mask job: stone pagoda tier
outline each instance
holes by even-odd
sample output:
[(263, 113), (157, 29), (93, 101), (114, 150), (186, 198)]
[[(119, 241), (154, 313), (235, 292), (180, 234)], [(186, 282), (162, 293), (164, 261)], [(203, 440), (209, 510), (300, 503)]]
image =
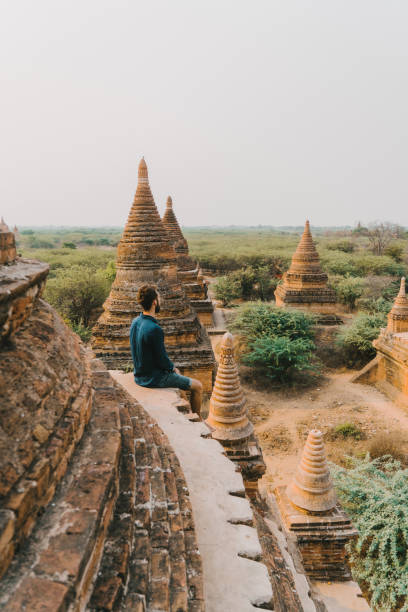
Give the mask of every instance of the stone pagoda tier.
[(213, 327), (213, 318), (212, 314), (214, 309), (212, 301), (208, 296), (208, 289), (197, 264), (193, 260), (189, 254), (188, 244), (181, 230), (174, 212), (172, 198), (168, 196), (165, 213), (162, 220), (177, 254), (177, 262), (180, 280), (182, 281), (185, 291), (192, 305), (196, 311), (202, 324), (208, 327)]
[(393, 400), (404, 406), (408, 406), (408, 299), (405, 286), (405, 278), (402, 278), (399, 292), (389, 314), (387, 327), (381, 329), (379, 337), (372, 343), (377, 352), (376, 357), (363, 368), (358, 374), (353, 377), (352, 382), (373, 384), (383, 391)]
[[(336, 315), (336, 293), (327, 286), (328, 276), (322, 270), (319, 257), (311, 234), (309, 221), (306, 221), (304, 232), (293, 256), (290, 268), (284, 275), (282, 284), (278, 286), (275, 292), (276, 305), (280, 307), (295, 307), (307, 310), (323, 315)], [(337, 323), (337, 316), (326, 318), (328, 324), (331, 318), (333, 323)]]
[(246, 402), (239, 378), (238, 369), (234, 359), (233, 336), (227, 332), (222, 338), (219, 364), (216, 379), (210, 401), (209, 414), (206, 423), (211, 431), (211, 437), (219, 441), (230, 459), (239, 463), (247, 491), (250, 495), (256, 491), (257, 481), (264, 473), (266, 468), (263, 460), (261, 451), (254, 436), (254, 428), (247, 415)]
[(116, 277), (113, 283), (110, 294), (104, 304), (104, 311), (93, 328), (92, 347), (96, 355), (111, 369), (123, 369), (131, 366), (131, 357), (129, 339), (130, 323), (141, 311), (136, 298), (139, 287), (147, 283), (156, 285), (161, 297), (161, 311), (158, 319), (164, 331), (167, 351), (171, 359), (184, 375), (195, 377), (201, 381), (206, 393), (211, 393), (214, 367), (214, 357), (208, 337), (189, 301), (186, 297), (177, 273), (177, 256), (158, 213), (149, 184), (147, 166), (143, 158), (139, 165), (137, 190), (124, 231), (118, 246), (116, 265)]
[(349, 580), (351, 576), (347, 561), (345, 545), (358, 535), (350, 520), (337, 501), (325, 454), (322, 432), (312, 429), (307, 439), (302, 456), (294, 477), (288, 487), (278, 487), (275, 491), (280, 514), (287, 538), (294, 537), (301, 556), (305, 571), (311, 578), (319, 580)]

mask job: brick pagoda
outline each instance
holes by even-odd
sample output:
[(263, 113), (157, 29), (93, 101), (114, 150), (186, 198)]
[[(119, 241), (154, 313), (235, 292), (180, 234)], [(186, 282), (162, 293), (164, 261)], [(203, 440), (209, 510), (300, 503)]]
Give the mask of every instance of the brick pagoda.
[(288, 487), (278, 487), (275, 492), (281, 517), (287, 537), (295, 540), (300, 553), (305, 571), (310, 577), (320, 580), (350, 580), (350, 572), (348, 567), (345, 546), (350, 539), (356, 537), (357, 533), (348, 517), (337, 502), (325, 454), (322, 433), (317, 430), (311, 430), (307, 439), (302, 456), (294, 477)]
[(282, 284), (278, 286), (275, 292), (276, 305), (282, 307), (296, 307), (324, 315), (335, 315), (336, 309), (336, 293), (327, 286), (328, 276), (322, 270), (319, 257), (311, 234), (309, 221), (306, 221), (304, 232), (293, 256), (290, 268), (284, 275)]
[(141, 312), (136, 299), (138, 289), (142, 284), (149, 283), (156, 285), (160, 293), (161, 301), (161, 311), (158, 317), (165, 334), (166, 347), (170, 357), (183, 374), (197, 378), (201, 381), (206, 393), (211, 393), (214, 367), (214, 357), (208, 337), (189, 301), (186, 297), (177, 273), (177, 255), (161, 220), (155, 204), (149, 184), (147, 166), (143, 158), (139, 165), (137, 190), (124, 231), (118, 246), (116, 265), (116, 277), (113, 283), (110, 294), (104, 305), (104, 311), (93, 329), (92, 347), (96, 355), (111, 369), (122, 369), (130, 366), (131, 360), (129, 340), (129, 330), (132, 319)]
[(246, 406), (246, 402), (239, 378), (238, 369), (234, 359), (233, 336), (227, 332), (222, 338), (219, 363), (216, 379), (210, 401), (209, 414), (206, 423), (211, 431), (211, 437), (219, 441), (224, 448), (227, 456), (238, 463), (242, 472), (247, 493), (251, 495), (256, 490), (257, 480), (265, 473), (265, 466), (262, 455), (254, 435), (254, 428), (248, 417)]
[(381, 329), (379, 337), (373, 343), (377, 353), (376, 357), (351, 380), (355, 382), (373, 384), (377, 386), (391, 398), (404, 406), (408, 406), (408, 298), (406, 294), (405, 278), (402, 278), (399, 291), (388, 317), (388, 323), (386, 328)]
[(197, 264), (192, 259), (189, 255), (188, 244), (181, 230), (174, 212), (172, 198), (168, 196), (165, 213), (162, 220), (177, 254), (177, 263), (179, 272), (179, 276), (184, 286), (185, 291), (198, 315), (202, 324), (208, 327), (213, 326), (213, 304), (211, 300), (208, 296), (208, 289)]

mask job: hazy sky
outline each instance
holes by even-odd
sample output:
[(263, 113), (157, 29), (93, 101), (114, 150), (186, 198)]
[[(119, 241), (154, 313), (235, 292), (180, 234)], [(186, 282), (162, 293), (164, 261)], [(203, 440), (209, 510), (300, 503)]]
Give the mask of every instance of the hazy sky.
[(384, 219), (408, 225), (407, 149), (408, 145), (408, 1), (399, 0), (0, 0), (1, 89), (0, 94), (0, 211), (11, 224), (98, 225), (124, 225), (136, 189), (138, 160), (144, 155), (149, 167), (151, 188), (161, 212), (168, 194), (172, 195), (176, 214), (183, 225), (243, 224), (300, 225), (307, 216), (315, 226)]

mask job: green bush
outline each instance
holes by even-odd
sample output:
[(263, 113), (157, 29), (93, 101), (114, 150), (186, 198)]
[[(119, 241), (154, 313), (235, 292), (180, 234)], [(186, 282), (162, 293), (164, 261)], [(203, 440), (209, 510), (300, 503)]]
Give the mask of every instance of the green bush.
[(403, 245), (396, 243), (392, 243), (385, 249), (384, 254), (392, 258), (397, 262), (401, 262), (405, 250)]
[(92, 329), (88, 327), (85, 326), (82, 321), (79, 321), (79, 323), (74, 323), (69, 320), (69, 319), (65, 319), (70, 327), (81, 339), (84, 343), (88, 343), (90, 339), (92, 334)]
[(295, 372), (313, 371), (317, 373), (317, 368), (312, 359), (315, 346), (313, 342), (305, 338), (297, 338), (293, 340), (285, 336), (271, 336), (267, 335), (258, 338), (249, 343), (249, 353), (244, 355), (242, 359), (245, 364), (255, 366), (269, 378), (283, 383), (291, 380)]
[(100, 270), (96, 271), (92, 268), (88, 268), (81, 266), (75, 266), (70, 268), (61, 270), (57, 277), (49, 279), (47, 283), (44, 296), (47, 301), (56, 308), (61, 315), (66, 318), (73, 324), (79, 325), (81, 323), (83, 326), (88, 327), (93, 310), (101, 306), (109, 293), (110, 284), (108, 281), (104, 272)]
[(333, 428), (330, 432), (329, 437), (331, 439), (343, 438), (344, 439), (348, 438), (352, 438), (356, 440), (360, 440), (365, 437), (364, 432), (357, 426), (353, 423), (347, 422), (338, 425)]
[(231, 330), (237, 333), (248, 343), (264, 335), (285, 336), (293, 340), (298, 338), (313, 339), (314, 335), (313, 326), (316, 320), (314, 316), (303, 312), (299, 310), (292, 310), (279, 308), (271, 304), (260, 302), (254, 302), (241, 305), (234, 316), (230, 326)]
[(77, 245), (75, 243), (71, 242), (64, 242), (62, 245), (63, 248), (74, 249), (78, 248), (77, 247)]
[(392, 308), (393, 302), (385, 299), (382, 296), (376, 299), (372, 298), (363, 298), (358, 301), (358, 308), (370, 314), (376, 314), (380, 313), (384, 314), (388, 314)]
[(313, 352), (315, 348), (313, 341), (314, 332), (313, 325), (315, 321), (314, 317), (301, 311), (282, 309), (263, 302), (255, 302), (241, 306), (234, 317), (230, 327), (244, 341), (245, 349), (242, 360), (245, 364), (254, 366), (258, 374), (264, 375), (270, 379), (282, 382), (290, 381), (296, 372), (311, 371), (317, 372), (317, 367)]
[(369, 595), (371, 608), (377, 612), (408, 611), (408, 469), (401, 469), (401, 465), (392, 459), (383, 457), (372, 461), (351, 459), (352, 469), (347, 470), (333, 464), (332, 472), (337, 492), (343, 506), (350, 516), (359, 533), (357, 541), (352, 541), (348, 547), (353, 577)]
[(339, 240), (341, 241), (331, 242), (327, 244), (326, 248), (330, 250), (338, 250), (346, 253), (350, 253), (354, 252), (355, 248), (355, 243), (349, 240)]
[(345, 305), (351, 310), (355, 309), (356, 302), (362, 295), (364, 290), (365, 284), (364, 279), (356, 277), (350, 277), (350, 276), (341, 280), (335, 285), (335, 289), (338, 299), (341, 303)]
[(241, 288), (239, 280), (233, 278), (232, 275), (228, 275), (217, 278), (217, 279), (213, 286), (216, 299), (221, 301), (224, 307), (229, 305), (236, 298), (240, 297), (241, 293)]
[(343, 352), (346, 363), (350, 367), (361, 367), (375, 356), (375, 350), (371, 342), (378, 337), (380, 330), (386, 323), (386, 316), (382, 313), (369, 314), (363, 313), (359, 313), (355, 318), (350, 326), (346, 327), (339, 332), (336, 342)]

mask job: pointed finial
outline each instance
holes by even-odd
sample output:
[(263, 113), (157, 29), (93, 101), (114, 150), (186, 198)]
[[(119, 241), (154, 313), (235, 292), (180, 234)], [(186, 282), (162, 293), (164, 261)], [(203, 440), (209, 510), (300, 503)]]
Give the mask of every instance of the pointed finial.
[(399, 294), (397, 295), (406, 297), (406, 281), (405, 277), (402, 277), (401, 280)]
[(171, 196), (168, 196), (166, 204), (167, 209), (168, 208), (172, 208), (172, 200)]
[(139, 163), (138, 172), (138, 178), (144, 182), (148, 182), (148, 172), (147, 165), (143, 156)]
[(229, 332), (227, 332), (223, 335), (221, 343), (221, 348), (225, 348), (232, 349), (233, 347), (233, 337), (231, 333)]

